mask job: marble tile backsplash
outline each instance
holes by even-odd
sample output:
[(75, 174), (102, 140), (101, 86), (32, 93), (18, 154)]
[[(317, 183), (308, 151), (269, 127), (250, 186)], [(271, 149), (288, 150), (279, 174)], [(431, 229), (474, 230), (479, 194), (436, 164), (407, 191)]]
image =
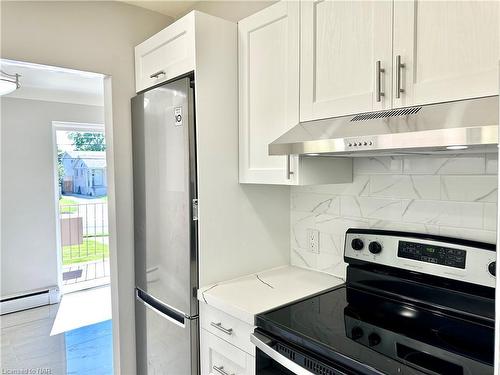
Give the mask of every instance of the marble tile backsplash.
[[(344, 184), (291, 187), (291, 259), (293, 265), (320, 270), (338, 276), (345, 277), (345, 265), (343, 261), (344, 233), (350, 227), (386, 229), (429, 233), (494, 243), (496, 239), (498, 153), (447, 157), (424, 157), (420, 156), (359, 158), (354, 160), (354, 178), (352, 183)], [(309, 230), (319, 230), (319, 252), (309, 251), (308, 234)]]

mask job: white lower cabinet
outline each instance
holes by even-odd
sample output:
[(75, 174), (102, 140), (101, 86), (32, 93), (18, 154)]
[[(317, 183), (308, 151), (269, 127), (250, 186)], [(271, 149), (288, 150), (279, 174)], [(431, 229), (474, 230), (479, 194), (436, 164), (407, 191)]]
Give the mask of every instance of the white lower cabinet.
[(248, 353), (251, 355), (255, 355), (255, 346), (250, 341), (250, 336), (255, 327), (222, 311), (205, 304), (200, 304), (200, 326), (209, 332)]
[(255, 358), (244, 351), (225, 341), (213, 334), (202, 328), (200, 337), (201, 341), (200, 347), (201, 361), (201, 375), (255, 375)]
[(205, 304), (200, 303), (200, 320), (201, 342), (200, 348), (201, 364), (201, 374), (224, 375), (251, 375), (255, 374), (255, 347), (250, 341), (250, 336), (255, 327), (225, 312)]

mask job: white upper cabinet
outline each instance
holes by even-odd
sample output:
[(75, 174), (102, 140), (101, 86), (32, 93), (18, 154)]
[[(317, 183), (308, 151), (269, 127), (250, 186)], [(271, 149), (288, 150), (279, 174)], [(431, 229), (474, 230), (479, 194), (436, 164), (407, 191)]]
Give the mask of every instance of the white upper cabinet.
[[(305, 0), (301, 1), (282, 1), (239, 22), (239, 72), (240, 182), (296, 185), (341, 182), (324, 175), (325, 171), (339, 170), (340, 166), (325, 167), (326, 161), (315, 161), (294, 155), (289, 157), (268, 156), (268, 145), (296, 124), (300, 122), (415, 105), (478, 97), (498, 94), (498, 63), (500, 56), (500, 1), (487, 1), (369, 0), (363, 1), (341, 0)], [(322, 182), (317, 176), (323, 171)]]
[(253, 183), (291, 185), (301, 185), (352, 182), (352, 160), (344, 159), (303, 157), (298, 155), (282, 156), (268, 156), (268, 145), (287, 131), (299, 123), (299, 25), (300, 3), (296, 1), (281, 1), (239, 22), (238, 27), (239, 47), (239, 174), (241, 183)]
[[(498, 72), (500, 23), (499, 19), (500, 1), (412, 1), (394, 1), (394, 107), (422, 104), (498, 94)], [(399, 67), (401, 80), (398, 79), (396, 61), (399, 55), (403, 66)], [(397, 99), (396, 91), (398, 83), (402, 91)]]
[[(301, 121), (305, 121), (388, 108), (391, 104), (392, 30), (392, 1), (340, 1), (318, 0), (301, 2), (300, 116)], [(378, 96), (377, 91), (384, 95)], [(380, 65), (379, 71), (377, 61)]]
[[(423, 0), (363, 1), (317, 0), (301, 2), (300, 119), (305, 121), (383, 109), (485, 96), (498, 94), (498, 76), (500, 12), (500, 1), (429, 1)], [(378, 60), (383, 71), (378, 70)]]
[[(238, 22), (239, 69), (239, 112), (240, 140), (240, 183), (294, 184), (296, 174), (287, 175), (287, 160), (285, 156), (268, 156), (268, 145), (299, 122), (299, 2), (290, 2), (282, 1)], [(290, 168), (294, 168), (297, 161), (292, 157)]]
[(186, 73), (194, 70), (195, 66), (195, 13), (191, 12), (148, 39), (139, 45), (135, 47), (135, 67), (136, 91), (139, 92), (148, 88)]

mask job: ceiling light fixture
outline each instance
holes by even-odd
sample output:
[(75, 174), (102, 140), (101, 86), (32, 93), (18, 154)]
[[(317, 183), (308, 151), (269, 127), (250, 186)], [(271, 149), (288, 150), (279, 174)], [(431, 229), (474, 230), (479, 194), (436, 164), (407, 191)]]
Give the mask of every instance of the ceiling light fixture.
[(3, 72), (5, 71), (0, 70), (0, 96), (2, 96), (10, 93), (14, 91), (20, 87), (19, 79), (20, 75), (18, 74), (10, 74)]
[(306, 154), (306, 156), (317, 156), (320, 154), (316, 153), (310, 153)]
[(456, 145), (454, 146), (447, 146), (446, 149), (451, 150), (461, 150), (466, 149), (469, 147), (465, 145)]

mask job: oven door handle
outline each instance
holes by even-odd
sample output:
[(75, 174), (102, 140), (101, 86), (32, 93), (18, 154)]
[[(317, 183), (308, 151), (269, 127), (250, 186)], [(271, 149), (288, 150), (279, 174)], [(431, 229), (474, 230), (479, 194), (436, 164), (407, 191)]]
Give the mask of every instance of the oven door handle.
[(313, 373), (305, 369), (276, 351), (269, 345), (272, 341), (268, 338), (258, 333), (254, 332), (250, 338), (251, 342), (259, 349), (273, 360), (277, 362), (295, 374), (300, 375), (314, 375)]

